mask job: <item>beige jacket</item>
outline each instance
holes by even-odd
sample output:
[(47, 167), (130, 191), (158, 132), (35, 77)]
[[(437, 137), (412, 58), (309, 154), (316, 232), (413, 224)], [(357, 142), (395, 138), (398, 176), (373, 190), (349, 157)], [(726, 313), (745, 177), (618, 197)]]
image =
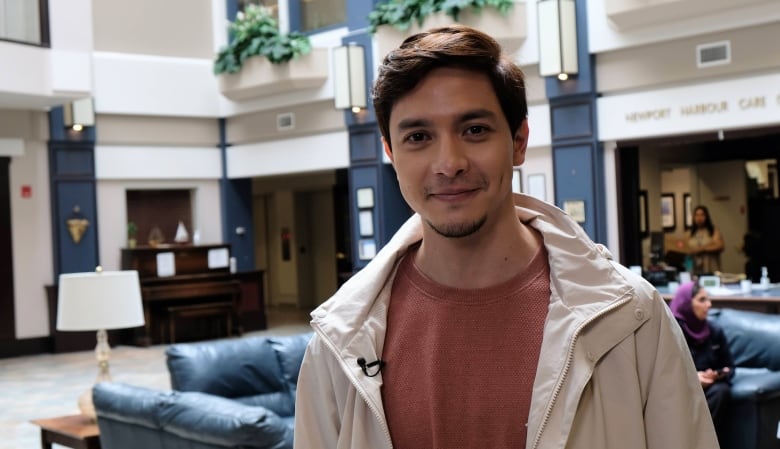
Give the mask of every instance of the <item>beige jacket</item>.
[[(555, 207), (522, 194), (516, 196), (518, 218), (541, 233), (548, 253), (551, 276), (551, 298), (534, 386), (528, 428), (527, 448), (612, 449), (712, 449), (718, 447), (710, 415), (684, 338), (662, 299), (651, 285), (613, 261), (607, 249), (590, 241), (580, 226)], [(312, 313), (315, 335), (308, 347), (301, 368), (297, 393), (295, 432), (295, 449), (392, 449), (381, 398), (382, 376), (366, 377), (356, 361), (360, 356), (370, 362), (381, 358), (385, 334), (386, 313), (397, 263), (408, 247), (421, 239), (421, 220), (414, 215), (368, 265), (347, 282), (333, 297)]]

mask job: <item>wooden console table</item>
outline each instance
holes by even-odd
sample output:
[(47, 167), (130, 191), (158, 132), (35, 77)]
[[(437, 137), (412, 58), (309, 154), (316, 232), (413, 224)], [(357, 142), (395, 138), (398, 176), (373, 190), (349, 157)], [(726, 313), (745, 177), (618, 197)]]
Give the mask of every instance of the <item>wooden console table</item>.
[(41, 445), (42, 449), (52, 449), (52, 444), (56, 444), (61, 445), (75, 449), (100, 449), (100, 445), (98, 425), (89, 418), (80, 414), (43, 419), (33, 420), (32, 422), (41, 427)]

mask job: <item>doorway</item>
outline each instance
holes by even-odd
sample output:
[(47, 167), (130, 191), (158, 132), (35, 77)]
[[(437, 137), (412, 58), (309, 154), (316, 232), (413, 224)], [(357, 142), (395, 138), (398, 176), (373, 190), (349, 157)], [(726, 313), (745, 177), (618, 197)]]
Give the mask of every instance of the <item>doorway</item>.
[[(621, 261), (626, 265), (640, 265), (647, 268), (650, 264), (650, 233), (663, 233), (665, 252), (686, 250), (692, 209), (698, 204), (706, 205), (710, 210), (714, 224), (723, 232), (726, 248), (722, 255), (722, 272), (745, 274), (757, 281), (761, 266), (768, 266), (772, 281), (780, 280), (780, 238), (774, 229), (780, 228), (780, 196), (777, 187), (777, 155), (780, 148), (780, 127), (701, 135), (693, 135), (617, 143), (617, 165), (621, 250)], [(648, 199), (640, 202), (642, 194)], [(672, 212), (666, 209), (671, 202)], [(639, 220), (646, 216), (646, 224)]]
[(15, 340), (15, 310), (12, 243), (10, 181), (9, 171), (11, 158), (7, 157), (0, 157), (0, 340)]

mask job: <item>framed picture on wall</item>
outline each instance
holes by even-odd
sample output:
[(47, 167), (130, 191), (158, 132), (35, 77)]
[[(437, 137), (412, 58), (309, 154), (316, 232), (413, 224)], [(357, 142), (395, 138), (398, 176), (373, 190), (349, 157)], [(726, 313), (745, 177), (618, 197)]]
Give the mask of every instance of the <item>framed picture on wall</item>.
[(646, 190), (640, 190), (638, 197), (638, 206), (639, 228), (639, 232), (640, 238), (644, 238), (648, 237), (649, 233), (648, 222), (648, 205), (647, 201), (648, 193)]
[(664, 231), (672, 231), (676, 228), (675, 213), (675, 195), (672, 193), (663, 193), (661, 196), (661, 223)]
[(683, 194), (684, 216), (684, 229), (687, 230), (691, 229), (693, 224), (693, 213), (692, 198), (690, 193)]

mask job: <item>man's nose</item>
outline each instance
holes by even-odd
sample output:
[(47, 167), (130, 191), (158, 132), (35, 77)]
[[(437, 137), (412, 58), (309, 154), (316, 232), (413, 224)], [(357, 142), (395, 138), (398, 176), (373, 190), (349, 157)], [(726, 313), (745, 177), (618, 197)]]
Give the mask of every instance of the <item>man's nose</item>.
[(464, 146), (462, 142), (450, 137), (441, 138), (437, 147), (436, 158), (433, 169), (436, 174), (448, 177), (454, 177), (466, 171), (469, 165)]

